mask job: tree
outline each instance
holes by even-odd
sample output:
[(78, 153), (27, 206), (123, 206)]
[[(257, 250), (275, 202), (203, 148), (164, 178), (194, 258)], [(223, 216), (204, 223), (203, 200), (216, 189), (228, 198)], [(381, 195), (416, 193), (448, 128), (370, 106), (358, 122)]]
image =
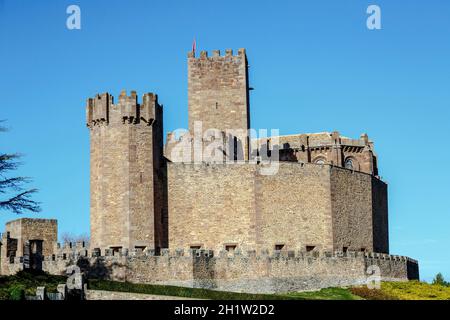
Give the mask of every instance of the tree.
[(433, 280), (432, 284), (435, 285), (449, 286), (450, 284), (447, 282), (445, 280), (442, 274), (440, 273), (438, 273)]
[[(39, 203), (31, 199), (32, 195), (38, 191), (36, 188), (29, 189), (25, 188), (25, 185), (32, 181), (27, 177), (12, 177), (8, 175), (11, 171), (16, 170), (21, 163), (17, 161), (21, 158), (21, 155), (16, 153), (14, 154), (0, 153), (0, 210), (6, 210), (11, 211), (17, 214), (23, 213), (27, 211), (32, 212), (37, 212), (41, 211)], [(0, 132), (4, 132), (8, 130), (4, 127), (0, 126)]]
[(85, 244), (89, 243), (89, 241), (90, 239), (88, 234), (84, 233), (85, 234), (75, 235), (74, 234), (67, 232), (66, 232), (62, 234), (60, 239), (63, 244), (73, 243), (80, 242), (84, 242)]

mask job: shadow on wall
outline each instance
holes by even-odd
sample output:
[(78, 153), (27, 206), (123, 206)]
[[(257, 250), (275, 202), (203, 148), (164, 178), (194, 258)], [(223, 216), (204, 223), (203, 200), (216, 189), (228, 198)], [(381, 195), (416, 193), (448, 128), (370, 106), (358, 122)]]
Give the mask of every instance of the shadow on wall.
[(104, 259), (98, 257), (92, 265), (89, 259), (85, 257), (79, 257), (76, 265), (80, 268), (80, 272), (84, 273), (88, 279), (108, 279), (122, 281), (126, 281), (126, 273), (127, 267), (122, 264), (117, 262), (113, 262), (106, 264)]

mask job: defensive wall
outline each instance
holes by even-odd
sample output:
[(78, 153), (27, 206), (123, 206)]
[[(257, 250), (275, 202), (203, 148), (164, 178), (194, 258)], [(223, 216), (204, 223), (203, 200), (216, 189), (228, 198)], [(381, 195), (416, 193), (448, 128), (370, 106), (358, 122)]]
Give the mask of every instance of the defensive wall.
[[(285, 292), (316, 289), (334, 286), (342, 286), (366, 284), (369, 278), (374, 276), (378, 269), (381, 281), (405, 281), (409, 279), (419, 279), (418, 262), (407, 257), (374, 253), (352, 252), (286, 251), (252, 251), (244, 252), (237, 250), (233, 252), (221, 251), (216, 254), (210, 250), (187, 250), (179, 249), (173, 250), (163, 249), (158, 256), (154, 250), (143, 251), (137, 250), (129, 251), (124, 249), (120, 252), (106, 251), (104, 256), (96, 256), (98, 252), (90, 252), (79, 243), (71, 248), (67, 246), (60, 248), (60, 254), (44, 257), (42, 264), (43, 270), (53, 274), (65, 274), (68, 267), (75, 264), (90, 278), (98, 278), (139, 283), (171, 285), (240, 292), (265, 293)], [(9, 263), (11, 271), (21, 270), (21, 259), (16, 257), (14, 263)], [(371, 267), (377, 265), (379, 269)]]

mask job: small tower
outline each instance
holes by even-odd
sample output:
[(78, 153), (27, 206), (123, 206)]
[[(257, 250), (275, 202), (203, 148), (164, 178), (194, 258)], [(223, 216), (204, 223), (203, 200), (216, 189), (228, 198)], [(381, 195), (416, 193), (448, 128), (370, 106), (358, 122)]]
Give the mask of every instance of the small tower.
[(250, 128), (249, 95), (248, 66), (245, 49), (239, 49), (238, 54), (234, 55), (232, 49), (227, 49), (225, 55), (221, 55), (219, 50), (214, 50), (210, 58), (206, 51), (202, 51), (197, 59), (192, 51), (188, 55), (188, 97), (189, 131), (194, 136), (195, 123), (201, 123), (203, 133), (210, 129), (216, 129), (223, 133), (229, 130), (238, 130), (246, 134), (227, 135), (227, 139), (234, 141), (238, 140), (244, 160), (248, 160), (248, 149), (249, 145), (248, 130)]
[(150, 93), (144, 94), (142, 104), (138, 103), (136, 92), (132, 91), (129, 97), (124, 90), (120, 95), (118, 103), (114, 105), (114, 98), (107, 92), (87, 100), (86, 111), (87, 123), (90, 133), (90, 181), (91, 195), (90, 204), (91, 226), (91, 248), (110, 249), (115, 250), (141, 248), (156, 249), (167, 246), (167, 211), (164, 199), (165, 163), (162, 156), (163, 140), (163, 112), (155, 94)]

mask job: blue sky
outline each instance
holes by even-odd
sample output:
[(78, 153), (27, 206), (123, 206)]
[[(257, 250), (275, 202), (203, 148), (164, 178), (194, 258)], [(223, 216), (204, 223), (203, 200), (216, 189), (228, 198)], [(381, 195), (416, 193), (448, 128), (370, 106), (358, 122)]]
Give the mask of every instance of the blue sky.
[[(136, 90), (140, 96), (145, 92), (156, 92), (164, 106), (165, 132), (187, 127), (187, 54), (195, 36), (198, 51), (246, 47), (250, 65), (251, 101), (252, 128), (279, 128), (282, 134), (339, 130), (343, 135), (355, 137), (366, 131), (374, 141), (379, 158), (380, 173), (389, 184), (390, 244), (391, 253), (409, 256), (419, 260), (422, 279), (429, 280), (439, 271), (450, 279), (450, 208), (450, 171), (446, 167), (450, 158), (450, 149), (447, 144), (450, 115), (450, 4), (447, 0), (413, 1), (350, 0), (286, 1), (106, 1), (38, 1), (0, 0), (0, 119), (6, 119), (11, 131), (0, 136), (0, 151), (25, 153), (19, 174), (34, 177), (33, 185), (41, 190), (35, 198), (42, 202), (43, 212), (33, 216), (58, 218), (60, 232), (84, 233), (89, 231), (89, 138), (85, 123), (85, 100), (99, 92), (108, 91), (117, 96), (121, 89)], [(366, 26), (368, 4), (379, 4), (382, 14), (382, 30), (369, 31)], [(67, 30), (66, 7), (75, 3), (81, 7), (81, 30)], [(0, 212), (0, 224), (18, 217), (12, 213)]]

